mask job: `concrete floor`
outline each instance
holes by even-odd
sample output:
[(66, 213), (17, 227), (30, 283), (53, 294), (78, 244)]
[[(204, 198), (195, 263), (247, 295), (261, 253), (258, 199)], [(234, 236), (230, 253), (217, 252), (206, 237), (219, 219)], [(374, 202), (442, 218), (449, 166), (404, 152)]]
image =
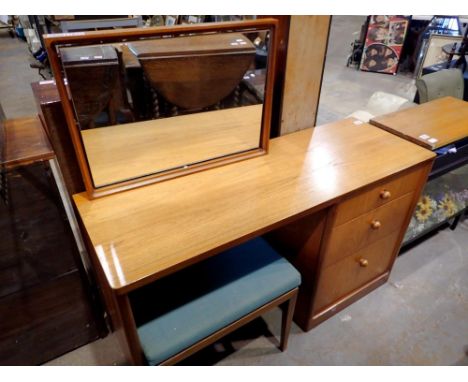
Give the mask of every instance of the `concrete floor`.
[[(185, 361), (186, 365), (468, 365), (468, 218), (453, 231), (445, 229), (414, 247), (398, 258), (388, 283), (379, 288), (306, 334), (293, 324), (287, 352), (282, 353), (275, 347), (280, 325), (280, 312), (276, 310), (255, 321), (216, 344)], [(381, 90), (412, 99), (415, 91), (414, 82), (409, 76), (394, 76), (362, 72), (345, 67), (353, 32), (358, 31), (364, 18), (356, 16), (340, 16), (333, 19), (318, 117), (319, 124), (340, 119), (364, 106), (374, 91)], [(36, 111), (29, 83), (41, 79), (35, 70), (29, 68), (27, 45), (5, 34), (0, 34), (0, 100), (8, 117), (12, 118), (35, 114)], [(113, 335), (103, 338), (51, 361), (46, 365), (123, 365), (123, 356)]]
[[(412, 102), (416, 91), (415, 81), (410, 76), (401, 74), (393, 75), (360, 71), (353, 67), (346, 67), (347, 58), (351, 51), (351, 44), (355, 38), (359, 37), (361, 26), (365, 21), (366, 16), (333, 16), (328, 47), (317, 118), (317, 125), (323, 124), (341, 119), (360, 109), (364, 108), (368, 100), (375, 91), (382, 91), (400, 96)], [(353, 36), (356, 31), (357, 35)]]
[(11, 38), (5, 29), (0, 30), (0, 102), (7, 118), (18, 118), (37, 114), (35, 103), (32, 93), (30, 83), (42, 80), (36, 69), (31, 69), (29, 65), (34, 62), (34, 58), (29, 52), (27, 44), (15, 38)]

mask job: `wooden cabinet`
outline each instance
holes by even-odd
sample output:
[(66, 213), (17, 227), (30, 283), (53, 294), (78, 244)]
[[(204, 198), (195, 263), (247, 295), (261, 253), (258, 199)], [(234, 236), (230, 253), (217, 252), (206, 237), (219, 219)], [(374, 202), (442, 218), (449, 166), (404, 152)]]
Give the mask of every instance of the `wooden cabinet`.
[(69, 89), (78, 122), (82, 130), (94, 127), (99, 124), (96, 120), (101, 119), (104, 126), (116, 124), (117, 118), (117, 114), (114, 107), (115, 99), (119, 93), (119, 75), (120, 71), (119, 62), (116, 49), (111, 46), (86, 46), (84, 47), (69, 47), (60, 49), (61, 58)]
[(39, 117), (50, 141), (62, 173), (65, 185), (70, 195), (84, 191), (85, 187), (81, 175), (77, 159), (69, 133), (67, 124), (55, 81), (51, 80), (31, 83), (31, 85)]
[(301, 272), (303, 279), (294, 320), (305, 330), (309, 330), (386, 281), (401, 244), (402, 239), (423, 184), (430, 169), (430, 164), (424, 164), (399, 173), (344, 197), (322, 214), (315, 214), (270, 233), (269, 238), (295, 265)]
[(39, 118), (6, 120), (4, 131), (0, 120), (0, 131), (4, 132), (4, 146), (0, 163), (0, 365), (38, 365), (98, 338), (98, 320), (95, 314), (89, 288), (79, 257), (79, 253), (48, 161), (54, 161), (54, 154), (44, 133)]

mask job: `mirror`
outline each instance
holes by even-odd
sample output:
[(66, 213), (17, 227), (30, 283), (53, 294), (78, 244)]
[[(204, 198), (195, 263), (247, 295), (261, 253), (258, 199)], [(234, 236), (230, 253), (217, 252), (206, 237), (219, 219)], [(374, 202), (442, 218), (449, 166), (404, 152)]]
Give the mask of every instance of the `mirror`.
[(59, 90), (59, 76), (63, 81), (63, 87), (73, 122), (71, 128), (78, 157), (83, 156), (84, 179), (91, 196), (144, 182), (149, 179), (160, 180), (266, 153), (270, 119), (268, 113), (271, 107), (266, 107), (271, 101), (267, 86), (271, 87), (272, 58), (274, 25), (263, 20), (228, 24), (185, 26), (181, 28), (146, 28), (141, 36), (134, 32), (118, 31), (81, 33), (82, 38), (74, 37), (71, 42), (58, 35), (46, 39), (57, 59), (57, 73), (51, 60)]

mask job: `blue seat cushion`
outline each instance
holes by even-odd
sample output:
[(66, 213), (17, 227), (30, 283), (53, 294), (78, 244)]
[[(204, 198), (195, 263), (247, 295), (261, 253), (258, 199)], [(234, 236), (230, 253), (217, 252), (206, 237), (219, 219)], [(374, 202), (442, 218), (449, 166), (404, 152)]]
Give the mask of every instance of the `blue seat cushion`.
[(288, 261), (283, 258), (262, 238), (257, 238), (178, 272), (130, 294), (130, 298), (141, 345), (149, 365), (158, 364), (287, 292), (299, 286), (301, 281), (300, 274)]

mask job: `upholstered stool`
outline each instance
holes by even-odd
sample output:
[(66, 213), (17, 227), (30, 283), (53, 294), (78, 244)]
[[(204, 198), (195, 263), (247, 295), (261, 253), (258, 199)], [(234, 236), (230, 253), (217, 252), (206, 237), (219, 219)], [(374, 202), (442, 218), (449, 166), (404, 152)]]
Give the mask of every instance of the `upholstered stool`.
[(297, 295), (297, 289), (301, 282), (300, 274), (289, 262), (276, 253), (270, 245), (260, 237), (215, 256), (158, 281), (130, 295), (131, 302), (142, 352), (150, 365), (176, 363), (273, 308), (282, 305), (283, 313), (280, 349), (285, 350)]

